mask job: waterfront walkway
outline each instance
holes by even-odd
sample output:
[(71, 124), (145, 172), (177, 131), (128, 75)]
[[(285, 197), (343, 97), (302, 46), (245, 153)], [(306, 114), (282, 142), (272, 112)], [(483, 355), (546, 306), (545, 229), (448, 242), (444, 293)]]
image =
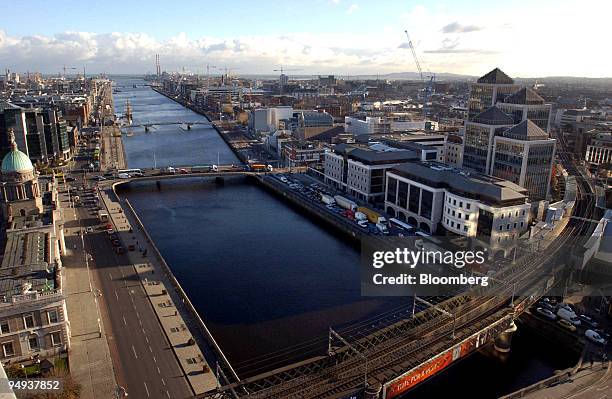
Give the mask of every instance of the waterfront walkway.
[(217, 388), (217, 382), (214, 371), (207, 361), (195, 338), (190, 331), (190, 317), (182, 303), (182, 299), (175, 290), (166, 273), (160, 259), (156, 258), (156, 250), (153, 243), (148, 240), (139, 223), (129, 209), (125, 209), (113, 199), (112, 187), (106, 186), (105, 190), (100, 191), (101, 199), (105, 204), (111, 219), (124, 247), (134, 246), (134, 250), (126, 252), (129, 262), (134, 266), (147, 297), (171, 348), (181, 368), (193, 391), (198, 394)]

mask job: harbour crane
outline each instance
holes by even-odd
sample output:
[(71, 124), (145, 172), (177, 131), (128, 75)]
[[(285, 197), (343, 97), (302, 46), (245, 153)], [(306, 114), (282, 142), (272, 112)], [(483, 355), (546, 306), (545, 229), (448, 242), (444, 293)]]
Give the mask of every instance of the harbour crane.
[(296, 71), (300, 71), (303, 69), (284, 69), (282, 65), (281, 65), (279, 69), (275, 69), (272, 71), (279, 72), (280, 72), (279, 81), (279, 91), (282, 96), (283, 92), (283, 88), (286, 82), (284, 81), (287, 80), (288, 82), (288, 78), (284, 75), (284, 72)]
[(417, 56), (412, 42), (410, 38), (407, 30), (404, 30), (405, 33), (408, 40), (408, 45), (410, 49), (416, 65), (421, 81), (424, 85), (423, 104), (423, 114), (424, 118), (427, 118), (428, 110), (428, 105), (431, 95), (433, 94), (434, 88), (435, 75), (431, 74), (428, 81), (425, 83), (424, 75), (423, 75), (421, 66)]

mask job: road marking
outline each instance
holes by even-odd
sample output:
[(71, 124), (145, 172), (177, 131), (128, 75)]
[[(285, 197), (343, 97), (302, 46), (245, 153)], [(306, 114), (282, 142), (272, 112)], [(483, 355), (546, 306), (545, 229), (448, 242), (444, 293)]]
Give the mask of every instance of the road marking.
[(143, 326), (142, 321), (140, 318), (139, 320), (138, 320), (141, 327)]
[(151, 346), (149, 345), (148, 347), (150, 352), (153, 353)]
[(127, 326), (127, 323), (125, 317), (126, 316), (122, 316), (125, 326)]
[[(141, 329), (143, 333), (143, 336), (144, 334), (146, 339), (146, 333), (144, 329), (144, 328)], [(148, 339), (147, 342), (148, 344)]]
[(140, 316), (138, 312), (136, 312), (137, 319), (138, 317), (140, 320)]
[(113, 281), (112, 280), (112, 276), (110, 272), (108, 273), (109, 277), (109, 280)]
[(156, 364), (156, 359), (154, 355), (153, 358), (153, 360)]
[[(145, 334), (145, 340), (148, 344), (149, 343), (148, 338)], [(144, 332), (144, 329), (143, 330)]]
[(144, 384), (147, 395), (147, 397), (150, 397), (149, 391), (147, 386), (146, 382), (143, 382)]
[(161, 377), (161, 381), (164, 386), (166, 386), (165, 380), (162, 378)]
[(157, 370), (160, 375), (161, 373), (161, 371), (159, 367), (157, 367)]
[(132, 344), (132, 347), (133, 353), (136, 359), (138, 358), (137, 354), (136, 353), (135, 348)]
[(114, 291), (117, 301), (119, 301), (119, 299), (117, 291), (116, 290)]
[(166, 391), (166, 394), (169, 399), (170, 397), (170, 395), (168, 391)]

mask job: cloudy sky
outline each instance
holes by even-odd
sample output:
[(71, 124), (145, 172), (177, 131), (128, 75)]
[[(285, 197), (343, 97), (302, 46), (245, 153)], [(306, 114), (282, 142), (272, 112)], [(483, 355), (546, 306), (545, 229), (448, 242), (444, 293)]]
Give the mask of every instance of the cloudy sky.
[(0, 5), (0, 67), (18, 71), (60, 72), (65, 65), (93, 72), (122, 73), (143, 73), (154, 70), (155, 54), (160, 54), (162, 68), (169, 71), (185, 70), (204, 73), (207, 64), (228, 68), (237, 74), (270, 74), (281, 65), (295, 74), (369, 74), (412, 71), (416, 68), (407, 46), (404, 30), (408, 30), (424, 70), (476, 75), (482, 75), (497, 65), (514, 77), (567, 76), (612, 77), (612, 55), (609, 29), (612, 0), (445, 0), (398, 1), (392, 0), (334, 0), (284, 1), (126, 0), (54, 0), (2, 1)]

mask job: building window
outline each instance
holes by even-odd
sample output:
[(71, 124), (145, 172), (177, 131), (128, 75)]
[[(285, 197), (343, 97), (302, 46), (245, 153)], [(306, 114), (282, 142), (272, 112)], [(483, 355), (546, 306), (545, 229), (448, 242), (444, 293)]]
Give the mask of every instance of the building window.
[(502, 231), (503, 226), (501, 224), (499, 227), (499, 231)]
[(471, 204), (469, 203), (466, 204), (466, 209), (470, 210), (469, 209), (471, 208)]
[(464, 225), (464, 231), (467, 232), (468, 232), (468, 226), (466, 225)]
[(58, 314), (56, 310), (52, 310), (47, 312), (48, 320), (49, 324), (58, 322)]
[(455, 212), (453, 209), (452, 214), (452, 216), (455, 217)]
[(58, 331), (50, 333), (51, 341), (52, 345), (54, 346), (61, 345), (61, 333)]
[(463, 203), (464, 202), (460, 201), (459, 206), (462, 207), (463, 207)]
[(10, 329), (8, 321), (4, 321), (0, 322), (0, 331), (2, 334), (6, 334), (10, 333)]
[(510, 230), (510, 224), (507, 224), (507, 230)]
[(517, 223), (514, 223), (514, 229), (518, 228), (517, 227)]
[(521, 227), (522, 228), (524, 224), (525, 223), (521, 221), (520, 225)]
[(465, 214), (464, 217), (465, 215), (465, 220), (469, 220), (469, 214)]
[(2, 345), (3, 353), (5, 357), (12, 356), (14, 355), (13, 343), (11, 342), (5, 342), (7, 343), (2, 343)]
[(453, 205), (456, 206), (457, 205), (457, 201), (454, 199), (453, 201)]
[(28, 340), (30, 350), (34, 350), (34, 351), (39, 349), (37, 336), (33, 336), (35, 335), (31, 336), (30, 336)]
[(23, 317), (24, 323), (25, 329), (34, 328), (34, 319), (32, 314), (28, 314), (30, 315), (26, 315)]

